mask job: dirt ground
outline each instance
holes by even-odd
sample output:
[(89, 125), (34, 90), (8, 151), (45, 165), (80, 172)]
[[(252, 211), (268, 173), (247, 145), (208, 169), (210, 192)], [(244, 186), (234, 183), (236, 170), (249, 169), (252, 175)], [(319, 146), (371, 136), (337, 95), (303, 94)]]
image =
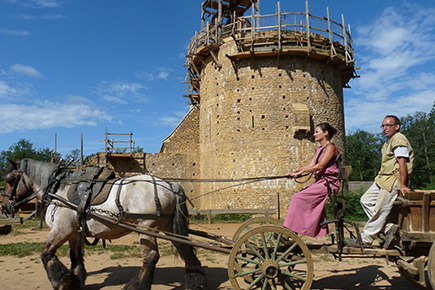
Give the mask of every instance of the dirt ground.
[[(336, 260), (329, 254), (313, 254), (314, 266), (314, 281), (311, 289), (392, 289), (397, 290), (414, 289), (412, 285), (404, 278), (400, 274), (395, 265), (382, 258), (345, 258), (340, 262)], [(107, 290), (119, 290), (140, 270), (141, 263), (140, 259), (127, 258), (115, 259), (110, 258), (111, 253), (91, 254), (85, 255), (85, 265), (88, 272), (85, 289), (90, 290), (102, 289)], [(51, 289), (38, 254), (21, 258), (10, 256), (0, 256), (0, 288), (4, 290), (18, 289), (22, 290), (43, 289)], [(164, 255), (158, 263), (152, 290), (183, 290), (184, 265), (180, 259), (174, 255)], [(208, 281), (207, 289), (232, 289), (229, 281), (227, 271), (228, 255), (205, 250), (199, 250), (199, 258), (205, 267)], [(47, 235), (47, 230), (35, 231), (29, 229), (18, 235), (0, 235), (0, 244), (24, 242), (44, 242)], [(231, 239), (240, 224), (216, 224), (202, 225), (191, 225), (191, 228), (226, 237)], [(112, 244), (123, 245), (131, 245), (139, 240), (137, 234), (132, 233), (125, 237), (112, 241)], [(69, 267), (69, 259), (61, 256), (61, 261)]]

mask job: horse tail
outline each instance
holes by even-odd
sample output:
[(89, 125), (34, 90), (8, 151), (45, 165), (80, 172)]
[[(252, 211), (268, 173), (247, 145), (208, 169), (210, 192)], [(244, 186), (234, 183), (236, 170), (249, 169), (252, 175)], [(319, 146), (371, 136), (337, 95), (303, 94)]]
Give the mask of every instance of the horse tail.
[(188, 237), (188, 224), (189, 226), (188, 217), (188, 210), (186, 204), (186, 197), (183, 188), (179, 184), (175, 182), (171, 184), (176, 200), (176, 206), (174, 214), (172, 229), (175, 234)]
[[(199, 260), (196, 255), (193, 247), (187, 244), (174, 242), (174, 244), (178, 252), (186, 264), (185, 281), (185, 289), (197, 290), (205, 288), (206, 282), (206, 277)], [(187, 237), (189, 232), (188, 225), (189, 224), (188, 217), (188, 211), (186, 203), (186, 197), (183, 188), (177, 183), (173, 182), (171, 184), (176, 200), (176, 206), (172, 226), (172, 230), (174, 234)]]

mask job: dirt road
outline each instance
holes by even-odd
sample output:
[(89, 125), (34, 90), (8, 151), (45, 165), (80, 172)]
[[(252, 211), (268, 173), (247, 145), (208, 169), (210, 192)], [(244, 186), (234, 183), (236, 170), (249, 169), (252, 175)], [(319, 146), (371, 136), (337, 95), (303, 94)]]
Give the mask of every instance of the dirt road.
[[(394, 264), (387, 264), (386, 260), (381, 258), (376, 259), (370, 258), (346, 258), (340, 262), (335, 260), (331, 254), (313, 255), (314, 265), (314, 281), (311, 289), (327, 290), (332, 289), (386, 289), (403, 290), (414, 289), (412, 285), (404, 278), (400, 274)], [(85, 263), (88, 274), (85, 290), (117, 290), (122, 288), (140, 269), (141, 262), (139, 258), (128, 258), (110, 259), (111, 253), (107, 252), (101, 254), (85, 254)], [(51, 289), (38, 254), (21, 258), (10, 256), (0, 256), (0, 275), (1, 279), (0, 288), (4, 290), (14, 290)], [(183, 290), (184, 265), (179, 257), (172, 255), (164, 255), (160, 260), (156, 268), (153, 290)], [(199, 257), (205, 268), (208, 280), (207, 289), (231, 289), (227, 271), (228, 256), (205, 250), (199, 250)], [(4, 236), (0, 236), (0, 244), (24, 242), (30, 243), (35, 242), (44, 242), (47, 235), (47, 230), (38, 231), (26, 230), (18, 235), (11, 234)], [(191, 225), (191, 228), (231, 238), (239, 224), (213, 224), (211, 225)], [(137, 234), (131, 234), (120, 239), (112, 241), (112, 245), (132, 245), (138, 242)], [(61, 261), (69, 266), (69, 259), (61, 256)]]

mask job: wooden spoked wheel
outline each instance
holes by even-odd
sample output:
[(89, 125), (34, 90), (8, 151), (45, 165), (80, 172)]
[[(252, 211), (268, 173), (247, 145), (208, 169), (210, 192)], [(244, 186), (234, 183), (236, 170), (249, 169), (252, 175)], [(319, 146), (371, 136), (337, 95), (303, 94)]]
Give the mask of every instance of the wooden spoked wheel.
[(255, 217), (248, 220), (241, 224), (233, 236), (232, 240), (235, 241), (241, 236), (248, 231), (259, 226), (268, 225), (273, 225), (282, 226), (282, 222), (276, 219), (269, 217)]
[(237, 290), (246, 289), (267, 289), (271, 290), (280, 289), (310, 289), (313, 279), (313, 263), (311, 255), (307, 246), (295, 233), (283, 227), (271, 225), (257, 227), (247, 232), (238, 239), (230, 253), (228, 267), (229, 278), (233, 288)]
[[(407, 263), (403, 263), (401, 257), (396, 261), (397, 266), (401, 274), (414, 286), (418, 289), (423, 290), (429, 290), (434, 289), (429, 285), (433, 283), (429, 277), (431, 271), (429, 269), (432, 267), (428, 265), (428, 258), (425, 256), (419, 256), (421, 257), (407, 259)], [(431, 262), (434, 263), (435, 261)]]

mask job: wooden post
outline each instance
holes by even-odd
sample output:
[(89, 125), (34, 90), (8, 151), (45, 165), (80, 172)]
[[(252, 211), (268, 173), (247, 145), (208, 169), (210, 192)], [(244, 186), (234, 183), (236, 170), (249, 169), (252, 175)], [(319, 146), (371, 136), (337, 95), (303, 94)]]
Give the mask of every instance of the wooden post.
[(253, 2), (252, 6), (251, 11), (252, 9), (251, 17), (252, 15), (251, 20), (251, 43), (253, 43), (255, 36), (255, 13), (254, 15), (255, 11), (255, 5)]
[(430, 228), (430, 224), (429, 226), (430, 220), (430, 210), (431, 196), (430, 192), (424, 192), (422, 199), (422, 208), (421, 212), (422, 216), (422, 231), (425, 232), (429, 232)]
[(278, 13), (277, 11), (278, 17), (277, 21), (278, 29), (278, 34), (279, 48), (280, 53), (282, 49), (282, 45), (281, 24), (281, 16), (280, 1), (278, 1), (277, 3)]
[(334, 48), (333, 39), (333, 35), (331, 27), (330, 15), (329, 11), (329, 7), (327, 7), (327, 14), (328, 26), (329, 38), (331, 47), (330, 52), (330, 56), (331, 58), (336, 55), (335, 46)]
[(212, 224), (212, 211), (210, 210), (209, 209), (207, 213), (208, 219), (208, 224)]
[(307, 42), (308, 54), (311, 50), (310, 33), (310, 28), (309, 11), (308, 0), (306, 0), (306, 22), (307, 38)]
[(346, 53), (348, 51), (348, 47), (347, 36), (345, 22), (344, 18), (344, 14), (342, 14), (342, 19), (343, 35), (345, 50)]
[(280, 194), (281, 193), (277, 192), (277, 218), (280, 219)]
[(83, 150), (83, 133), (81, 133), (81, 149), (80, 162), (80, 166), (82, 170), (84, 165)]
[(57, 133), (55, 133), (55, 145), (54, 156), (53, 160), (54, 158), (54, 163), (56, 163), (57, 155)]

